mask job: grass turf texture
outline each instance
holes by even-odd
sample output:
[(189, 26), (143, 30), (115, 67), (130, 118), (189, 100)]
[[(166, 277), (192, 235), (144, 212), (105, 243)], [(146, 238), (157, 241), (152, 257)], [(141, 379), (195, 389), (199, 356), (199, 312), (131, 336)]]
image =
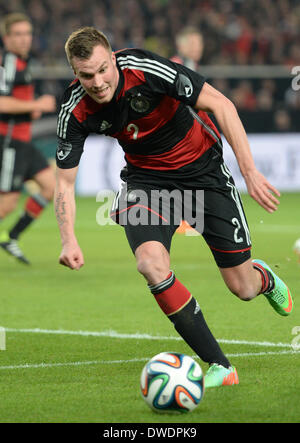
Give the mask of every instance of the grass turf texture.
[[(220, 343), (223, 349), (238, 370), (240, 382), (238, 386), (207, 390), (201, 403), (194, 412), (182, 415), (156, 414), (149, 409), (140, 396), (139, 381), (141, 371), (147, 359), (160, 352), (172, 350), (194, 355), (183, 341), (163, 338), (158, 340), (145, 339), (141, 334), (178, 337), (172, 325), (162, 314), (148, 290), (144, 280), (135, 270), (135, 262), (122, 228), (115, 226), (100, 227), (96, 223), (96, 212), (100, 205), (93, 199), (78, 198), (76, 232), (85, 256), (85, 266), (78, 272), (59, 266), (60, 241), (52, 208), (48, 209), (37, 223), (22, 238), (21, 245), (32, 264), (31, 268), (20, 264), (0, 250), (0, 325), (8, 329), (6, 336), (6, 351), (0, 351), (0, 422), (89, 422), (112, 423), (180, 423), (219, 422), (299, 422), (300, 353), (282, 354), (292, 348), (244, 344)], [(300, 237), (300, 194), (282, 194), (279, 212), (269, 215), (246, 195), (243, 199), (253, 241), (253, 258), (262, 258), (288, 283), (294, 296), (295, 307), (291, 317), (284, 318), (275, 313), (262, 295), (250, 302), (242, 302), (229, 293), (202, 238), (175, 234), (172, 246), (172, 268), (197, 299), (215, 336), (220, 339), (254, 342), (292, 343), (292, 329), (300, 324), (298, 305), (300, 286), (300, 268), (292, 248), (294, 241)], [(20, 329), (34, 329), (75, 331), (118, 331), (119, 337), (93, 336), (24, 332)], [(8, 228), (15, 218), (15, 214), (3, 222), (1, 228)], [(122, 334), (137, 334), (142, 336), (125, 338)], [(208, 366), (200, 362), (205, 373)], [(36, 367), (19, 367), (36, 363)], [(263, 352), (263, 355), (243, 355)]]

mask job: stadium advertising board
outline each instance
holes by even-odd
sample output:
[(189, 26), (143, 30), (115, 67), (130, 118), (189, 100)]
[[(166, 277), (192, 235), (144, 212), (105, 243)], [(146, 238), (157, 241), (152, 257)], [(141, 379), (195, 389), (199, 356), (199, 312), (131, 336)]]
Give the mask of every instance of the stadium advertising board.
[[(300, 137), (298, 133), (277, 134), (249, 134), (248, 137), (252, 151), (257, 167), (273, 185), (281, 191), (300, 191)], [(89, 136), (86, 142), (84, 153), (81, 160), (77, 182), (77, 195), (95, 196), (102, 190), (118, 190), (120, 182), (119, 173), (121, 168), (125, 165), (124, 154), (117, 141), (108, 137), (100, 136)], [(226, 141), (223, 140), (225, 161), (231, 171), (239, 190), (243, 192), (246, 191), (246, 187), (238, 167), (235, 157)]]

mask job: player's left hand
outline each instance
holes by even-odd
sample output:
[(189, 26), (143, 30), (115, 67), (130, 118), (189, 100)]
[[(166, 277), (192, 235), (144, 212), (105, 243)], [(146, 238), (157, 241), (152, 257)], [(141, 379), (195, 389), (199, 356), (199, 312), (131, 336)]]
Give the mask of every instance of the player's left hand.
[(280, 203), (278, 199), (274, 196), (280, 197), (280, 192), (272, 185), (268, 181), (256, 168), (252, 171), (244, 176), (248, 191), (249, 195), (268, 212), (272, 213), (277, 210), (278, 206)]

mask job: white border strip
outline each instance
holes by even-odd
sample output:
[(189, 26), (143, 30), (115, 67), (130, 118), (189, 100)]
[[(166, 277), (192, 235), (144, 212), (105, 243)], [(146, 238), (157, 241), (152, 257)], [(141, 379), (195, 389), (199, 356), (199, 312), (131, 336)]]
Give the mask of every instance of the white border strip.
[[(22, 333), (51, 334), (60, 335), (90, 336), (123, 339), (155, 340), (163, 340), (180, 341), (183, 339), (181, 337), (171, 336), (158, 336), (147, 334), (142, 334), (138, 333), (130, 334), (119, 333), (113, 330), (99, 331), (84, 331), (58, 330), (42, 329), (38, 328), (30, 329), (5, 328), (5, 332)], [(227, 344), (240, 345), (248, 345), (268, 347), (278, 347), (291, 348), (291, 343), (276, 343), (265, 341), (261, 342), (255, 341), (239, 340), (217, 339), (219, 343)]]

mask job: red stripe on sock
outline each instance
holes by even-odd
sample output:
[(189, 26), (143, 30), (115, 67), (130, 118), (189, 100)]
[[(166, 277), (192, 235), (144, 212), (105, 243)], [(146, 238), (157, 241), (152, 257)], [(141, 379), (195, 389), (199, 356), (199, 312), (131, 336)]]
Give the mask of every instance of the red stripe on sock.
[(259, 271), (261, 276), (262, 282), (262, 284), (261, 293), (265, 292), (269, 286), (269, 278), (267, 273), (263, 266), (257, 263), (254, 263), (253, 265), (255, 269)]
[(190, 292), (187, 289), (180, 281), (175, 278), (174, 284), (169, 288), (157, 295), (155, 295), (155, 299), (162, 310), (167, 316), (173, 314), (185, 306), (192, 296)]
[(28, 214), (35, 218), (37, 218), (38, 217), (44, 208), (34, 199), (31, 197), (29, 197), (26, 201), (25, 205), (25, 209)]

